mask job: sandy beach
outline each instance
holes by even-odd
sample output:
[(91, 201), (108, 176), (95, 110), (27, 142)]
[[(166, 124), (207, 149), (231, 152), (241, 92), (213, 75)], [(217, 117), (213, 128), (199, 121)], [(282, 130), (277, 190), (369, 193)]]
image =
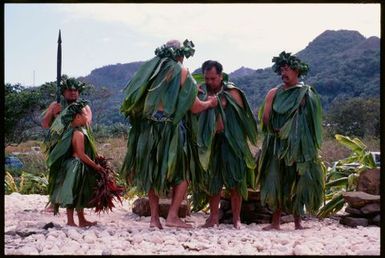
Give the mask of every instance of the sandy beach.
[(165, 220), (161, 218), (164, 230), (149, 228), (149, 217), (141, 217), (132, 213), (132, 201), (123, 200), (123, 205), (116, 203), (116, 207), (112, 212), (97, 214), (91, 209), (85, 209), (86, 219), (99, 222), (96, 226), (85, 228), (67, 226), (65, 209), (60, 209), (60, 214), (56, 216), (43, 210), (49, 196), (39, 195), (23, 195), (15, 193), (5, 196), (4, 255), (11, 255), (380, 255), (380, 227), (375, 226), (351, 228), (342, 225), (335, 219), (328, 218), (321, 221), (313, 217), (303, 222), (304, 226), (310, 228), (302, 230), (294, 230), (293, 223), (282, 224), (280, 231), (261, 231), (266, 224), (242, 224), (241, 229), (235, 230), (231, 224), (222, 224), (214, 228), (205, 229), (198, 227), (203, 224), (208, 215), (202, 212), (193, 213), (185, 220), (193, 225), (193, 229), (181, 229), (165, 227)]

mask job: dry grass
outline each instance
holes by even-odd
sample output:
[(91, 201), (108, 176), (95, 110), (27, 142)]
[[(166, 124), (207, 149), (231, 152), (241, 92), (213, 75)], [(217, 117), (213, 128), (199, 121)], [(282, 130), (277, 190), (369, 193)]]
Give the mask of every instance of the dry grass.
[[(328, 138), (324, 140), (320, 153), (323, 160), (326, 164), (327, 166), (332, 164), (332, 162), (340, 160), (346, 158), (352, 154), (351, 150), (339, 143), (336, 139), (332, 138)], [(372, 137), (367, 137), (369, 138), (359, 139), (368, 147), (366, 148), (370, 151), (380, 151), (380, 139)]]
[[(110, 162), (114, 170), (118, 172), (120, 169), (126, 153), (127, 146), (127, 139), (123, 137), (118, 138), (98, 139), (96, 145), (98, 153), (99, 154), (112, 159)], [(6, 154), (15, 153), (25, 153), (18, 155), (26, 165), (26, 167), (30, 166), (32, 170), (44, 171), (45, 167), (45, 157), (42, 153), (33, 151), (33, 147), (39, 147), (41, 142), (37, 141), (28, 141), (16, 146), (8, 146), (4, 149)], [(320, 153), (326, 165), (330, 165), (333, 162), (347, 157), (351, 154), (350, 150), (342, 145), (332, 138), (329, 138), (324, 140)], [(370, 151), (380, 151), (380, 140), (377, 138), (364, 138), (363, 141)], [(257, 147), (250, 146), (253, 154), (257, 151)], [(257, 145), (260, 149), (261, 140), (260, 140)]]
[(127, 148), (127, 138), (121, 137), (117, 138), (109, 138), (97, 143), (97, 150), (99, 155), (103, 155), (106, 158), (111, 158), (110, 162), (114, 170), (114, 171), (118, 172), (120, 169), (124, 160)]

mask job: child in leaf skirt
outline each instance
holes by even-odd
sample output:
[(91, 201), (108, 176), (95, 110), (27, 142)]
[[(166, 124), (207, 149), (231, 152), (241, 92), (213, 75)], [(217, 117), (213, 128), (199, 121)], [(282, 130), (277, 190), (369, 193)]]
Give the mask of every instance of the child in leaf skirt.
[(88, 101), (81, 99), (73, 103), (63, 110), (63, 114), (61, 120), (65, 131), (57, 144), (50, 154), (47, 161), (49, 169), (49, 183), (48, 187), (49, 201), (54, 207), (54, 214), (57, 215), (59, 207), (67, 208), (67, 225), (73, 226), (77, 226), (74, 220), (74, 210), (76, 209), (79, 221), (78, 227), (84, 227), (96, 225), (96, 222), (87, 221), (84, 215), (84, 208), (92, 208), (96, 206), (92, 201), (97, 187), (97, 183), (101, 178), (101, 174), (105, 172), (103, 167), (95, 162), (96, 152), (94, 141), (89, 126), (91, 122), (90, 116), (87, 116), (87, 110)]

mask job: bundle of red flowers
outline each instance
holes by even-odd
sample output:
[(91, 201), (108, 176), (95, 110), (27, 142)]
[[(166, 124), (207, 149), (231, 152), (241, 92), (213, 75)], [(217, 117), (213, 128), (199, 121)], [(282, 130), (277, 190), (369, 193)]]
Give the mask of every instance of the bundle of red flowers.
[(95, 162), (103, 167), (104, 171), (100, 174), (100, 178), (97, 182), (97, 187), (94, 193), (94, 195), (90, 203), (91, 205), (95, 205), (95, 212), (99, 213), (102, 211), (108, 212), (109, 210), (111, 211), (114, 206), (113, 201), (116, 198), (122, 205), (122, 201), (121, 197), (123, 197), (124, 187), (120, 186), (116, 184), (115, 173), (107, 161), (110, 160), (102, 156), (98, 156), (95, 160)]

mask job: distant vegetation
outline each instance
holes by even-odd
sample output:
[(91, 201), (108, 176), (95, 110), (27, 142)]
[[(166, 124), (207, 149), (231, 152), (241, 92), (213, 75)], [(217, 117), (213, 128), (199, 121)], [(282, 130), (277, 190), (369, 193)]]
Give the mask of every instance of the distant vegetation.
[[(339, 30), (341, 31), (326, 31), (317, 37), (303, 50), (297, 53), (299, 57), (310, 65), (310, 72), (304, 80), (307, 84), (313, 85), (320, 94), (324, 110), (324, 131), (326, 136), (332, 136), (337, 133), (349, 136), (368, 137), (379, 137), (380, 111), (380, 39), (376, 37), (366, 38), (356, 31)], [(133, 62), (124, 64), (108, 65), (94, 70), (87, 76), (78, 78), (91, 86), (81, 96), (90, 99), (93, 112), (94, 131), (97, 137), (110, 137), (126, 136), (128, 122), (119, 111), (124, 96), (122, 91), (127, 83), (143, 62)], [(45, 133), (40, 126), (40, 114), (55, 98), (55, 82), (48, 82), (38, 87), (26, 88), (21, 85), (5, 84), (5, 122), (4, 131), (6, 145), (17, 143), (30, 139), (43, 139)], [(281, 82), (280, 78), (269, 68), (255, 70), (243, 67), (229, 74), (230, 80), (235, 82), (246, 94), (248, 100), (255, 114), (256, 114), (268, 90)]]

